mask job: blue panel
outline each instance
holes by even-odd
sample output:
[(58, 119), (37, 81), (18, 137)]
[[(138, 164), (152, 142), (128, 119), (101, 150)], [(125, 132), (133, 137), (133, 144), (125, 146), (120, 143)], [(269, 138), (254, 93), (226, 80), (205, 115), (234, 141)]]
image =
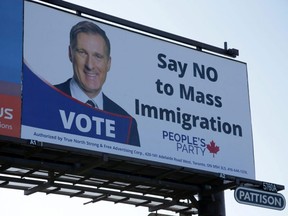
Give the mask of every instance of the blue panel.
[(16, 83), (20, 83), (21, 79), (22, 61), (22, 54), (23, 16), (23, 0), (0, 0), (0, 27), (1, 31), (0, 38), (0, 81), (4, 81)]
[[(45, 82), (38, 77), (24, 64), (23, 71), (23, 101), (22, 124), (28, 126), (35, 128), (40, 128), (49, 131), (53, 136), (53, 131), (61, 132), (69, 137), (69, 134), (101, 139), (121, 143), (127, 144), (129, 140), (129, 136), (132, 122), (132, 118), (127, 116), (123, 116), (96, 109), (86, 104), (84, 104), (66, 95), (55, 87)], [(113, 122), (113, 127), (107, 126), (107, 122)], [(112, 129), (113, 135), (107, 132), (107, 128)]]

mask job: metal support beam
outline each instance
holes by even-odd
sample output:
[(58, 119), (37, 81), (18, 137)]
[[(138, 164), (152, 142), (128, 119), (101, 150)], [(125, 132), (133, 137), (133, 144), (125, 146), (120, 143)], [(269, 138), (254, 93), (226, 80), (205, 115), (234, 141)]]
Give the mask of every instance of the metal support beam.
[(198, 216), (224, 216), (226, 215), (225, 210), (225, 206), (224, 191), (222, 191), (214, 194), (208, 195), (203, 195), (199, 194), (199, 201)]
[(149, 215), (147, 216), (172, 216), (170, 215), (162, 214), (154, 213), (149, 213)]
[(153, 28), (136, 23), (123, 19), (106, 14), (101, 12), (92, 10), (84, 7), (60, 0), (41, 0), (45, 2), (52, 4), (75, 11), (76, 15), (80, 15), (85, 14), (114, 23), (118, 24), (134, 29), (149, 33), (158, 36), (189, 45), (194, 47), (198, 50), (202, 51), (203, 49), (212, 52), (231, 57), (235, 58), (239, 55), (239, 51), (233, 48), (228, 50), (227, 46), (227, 42), (224, 48), (221, 48), (207, 44), (197, 41), (180, 36), (166, 32)]
[(86, 191), (82, 190), (78, 192), (70, 195), (70, 198), (84, 194), (85, 192)]
[(96, 197), (92, 200), (88, 202), (84, 203), (84, 205), (97, 202), (105, 199), (109, 196), (111, 195), (107, 194), (104, 194), (102, 195), (101, 195), (97, 197)]
[(188, 214), (180, 213), (179, 216), (192, 216), (192, 214)]
[(152, 207), (149, 208), (149, 211), (152, 212), (157, 211), (161, 209), (165, 209), (165, 208), (176, 204), (180, 201), (176, 200), (171, 200), (173, 201), (169, 201), (165, 203)]
[(46, 182), (46, 183), (41, 184), (34, 187), (28, 189), (24, 191), (24, 195), (30, 195), (32, 194), (40, 191), (40, 192), (47, 188), (52, 186), (50, 182)]
[(124, 198), (114, 202), (115, 204), (119, 203), (124, 202), (130, 199), (129, 197), (126, 197)]
[(141, 203), (135, 205), (136, 207), (141, 206), (147, 205), (148, 204), (152, 202), (150, 200), (146, 200), (148, 201), (145, 201)]

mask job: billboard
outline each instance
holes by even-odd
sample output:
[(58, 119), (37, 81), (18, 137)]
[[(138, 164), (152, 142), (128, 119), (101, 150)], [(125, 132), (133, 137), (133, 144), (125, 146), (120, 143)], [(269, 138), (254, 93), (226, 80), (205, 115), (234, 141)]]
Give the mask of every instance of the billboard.
[(245, 63), (209, 54), (129, 30), (82, 17), (31, 2), (24, 2), (24, 37), (23, 96), (21, 137), (64, 146), (100, 152), (218, 173), (254, 179), (255, 177), (252, 132), (248, 88), (247, 67)]
[(21, 87), (22, 65), (22, 43), (23, 21), (23, 1), (21, 0), (12, 1), (8, 0), (4, 0), (0, 2), (1, 8), (0, 19), (6, 21), (0, 23), (1, 34), (0, 35), (0, 45), (1, 49), (0, 56), (0, 135), (20, 138), (21, 116)]

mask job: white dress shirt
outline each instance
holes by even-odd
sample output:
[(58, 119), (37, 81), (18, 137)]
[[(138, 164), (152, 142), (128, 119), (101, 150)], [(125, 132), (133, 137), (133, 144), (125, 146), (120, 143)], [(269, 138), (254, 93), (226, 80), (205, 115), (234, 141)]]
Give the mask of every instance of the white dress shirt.
[(96, 107), (97, 107), (102, 110), (103, 110), (103, 94), (102, 89), (96, 97), (92, 98), (88, 97), (79, 86), (77, 82), (76, 82), (74, 78), (72, 78), (70, 82), (70, 86), (71, 94), (72, 97), (84, 103), (85, 103), (89, 100), (92, 100)]

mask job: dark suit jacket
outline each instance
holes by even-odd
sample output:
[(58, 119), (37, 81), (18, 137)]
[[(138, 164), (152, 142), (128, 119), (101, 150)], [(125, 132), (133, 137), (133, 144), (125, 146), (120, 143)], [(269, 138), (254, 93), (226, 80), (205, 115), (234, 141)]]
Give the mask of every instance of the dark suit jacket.
[[(140, 146), (139, 134), (138, 131), (137, 124), (136, 120), (132, 117), (121, 107), (110, 99), (105, 95), (103, 93), (103, 110), (104, 110), (108, 112), (115, 113), (120, 115), (127, 116), (132, 118), (132, 122), (129, 140), (128, 143), (131, 145)], [(70, 84), (70, 80), (72, 79), (68, 79), (67, 81), (54, 86), (57, 88), (68, 95), (71, 96)]]

